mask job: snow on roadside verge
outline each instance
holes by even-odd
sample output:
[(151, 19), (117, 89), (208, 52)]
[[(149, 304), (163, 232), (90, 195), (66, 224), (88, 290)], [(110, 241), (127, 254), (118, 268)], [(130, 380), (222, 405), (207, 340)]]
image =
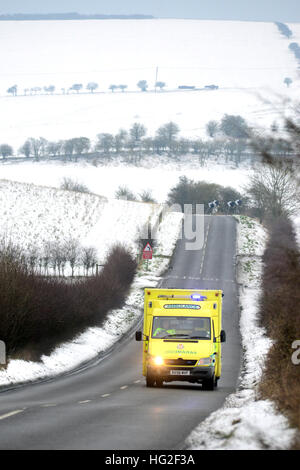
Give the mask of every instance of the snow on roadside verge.
[(263, 372), (265, 358), (272, 343), (270, 339), (266, 337), (265, 331), (258, 323), (258, 304), (261, 293), (262, 257), (266, 244), (267, 234), (264, 228), (257, 222), (247, 217), (238, 216), (237, 276), (240, 287), (239, 298), (241, 313), (240, 319), (243, 353), (243, 364), (237, 392), (228, 396), (222, 408), (209, 415), (190, 435), (186, 441), (186, 448), (190, 450), (202, 450), (206, 449), (221, 450), (240, 450), (289, 449), (296, 435), (296, 430), (290, 428), (288, 421), (282, 414), (278, 413), (273, 402), (269, 400), (260, 400), (257, 396), (257, 388)]
[(296, 237), (297, 242), (300, 249), (300, 214), (298, 213), (293, 219), (293, 223), (295, 231)]
[(102, 327), (95, 327), (89, 328), (70, 342), (65, 343), (55, 349), (50, 356), (42, 356), (41, 362), (36, 362), (20, 360), (11, 360), (5, 369), (0, 372), (0, 388), (52, 377), (70, 371), (103, 353), (111, 347), (127, 332), (131, 329), (141, 316), (143, 308), (144, 296), (143, 291), (144, 287), (156, 286), (162, 273), (167, 267), (176, 244), (181, 227), (182, 213), (165, 213), (157, 234), (157, 246), (154, 253), (154, 259), (149, 264), (149, 270), (145, 270), (146, 266), (142, 265), (138, 271), (125, 304), (123, 308), (110, 311), (105, 322)]

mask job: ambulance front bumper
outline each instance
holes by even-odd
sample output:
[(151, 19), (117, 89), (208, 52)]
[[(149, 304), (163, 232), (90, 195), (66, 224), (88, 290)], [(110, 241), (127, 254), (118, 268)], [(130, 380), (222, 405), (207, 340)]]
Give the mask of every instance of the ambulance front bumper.
[(159, 366), (152, 365), (148, 365), (147, 374), (153, 377), (158, 377), (165, 381), (185, 381), (196, 382), (209, 379), (213, 377), (215, 369), (214, 366), (207, 366), (185, 367)]

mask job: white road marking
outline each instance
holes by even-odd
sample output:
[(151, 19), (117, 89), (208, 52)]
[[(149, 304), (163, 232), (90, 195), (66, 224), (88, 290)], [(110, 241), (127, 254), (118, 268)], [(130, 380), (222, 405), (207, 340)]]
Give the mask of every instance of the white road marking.
[(85, 404), (91, 402), (91, 400), (85, 400), (83, 401), (79, 401), (78, 404)]
[(5, 414), (1, 416), (0, 415), (0, 420), (3, 420), (9, 417), (20, 413), (24, 411), (24, 409), (20, 409), (22, 410), (15, 410), (11, 412)]
[(200, 276), (201, 276), (203, 268), (205, 255), (206, 248), (208, 237), (209, 230), (210, 226), (210, 221), (209, 221), (206, 232), (206, 234), (203, 248), (202, 259), (200, 267)]
[(49, 407), (53, 407), (58, 406), (56, 404), (52, 403), (47, 403), (49, 404), (44, 404), (40, 406), (42, 407), (46, 407), (44, 408)]
[(137, 380), (133, 382), (136, 384), (142, 382), (140, 381), (142, 380)]
[(102, 398), (106, 398), (106, 397), (110, 396), (110, 393), (106, 394), (101, 395)]
[(122, 390), (124, 390), (129, 387), (126, 385), (123, 386), (119, 388)]

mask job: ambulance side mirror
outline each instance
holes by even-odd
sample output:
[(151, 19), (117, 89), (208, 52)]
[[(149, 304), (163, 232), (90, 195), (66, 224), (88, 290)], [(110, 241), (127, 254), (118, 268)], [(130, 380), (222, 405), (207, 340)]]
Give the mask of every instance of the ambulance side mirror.
[(135, 336), (136, 341), (142, 341), (142, 332), (140, 331), (136, 331)]
[(220, 340), (221, 344), (222, 342), (226, 342), (226, 334), (224, 330), (221, 330), (220, 335)]

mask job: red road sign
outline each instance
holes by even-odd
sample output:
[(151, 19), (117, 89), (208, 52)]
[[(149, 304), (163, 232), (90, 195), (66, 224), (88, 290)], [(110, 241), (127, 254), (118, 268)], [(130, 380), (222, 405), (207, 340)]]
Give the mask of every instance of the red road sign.
[(152, 259), (152, 257), (153, 251), (151, 246), (148, 242), (143, 251), (143, 259)]

